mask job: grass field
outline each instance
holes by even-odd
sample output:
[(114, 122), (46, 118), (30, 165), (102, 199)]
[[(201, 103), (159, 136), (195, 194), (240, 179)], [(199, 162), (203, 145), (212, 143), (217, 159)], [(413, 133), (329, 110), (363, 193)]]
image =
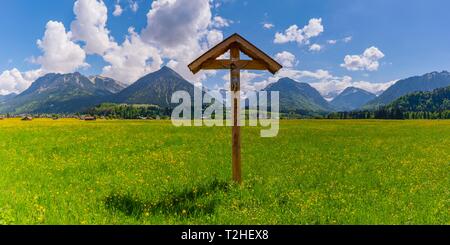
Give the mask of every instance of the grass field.
[(56, 121), (41, 119), (25, 122), (16, 119), (0, 120), (0, 223), (5, 224), (260, 224), (450, 224), (450, 121), (354, 121), (308, 120), (282, 121), (278, 138), (259, 138), (260, 128), (243, 128), (243, 186), (230, 185), (231, 166), (230, 127), (173, 127), (169, 121), (103, 121), (89, 122), (65, 119)]

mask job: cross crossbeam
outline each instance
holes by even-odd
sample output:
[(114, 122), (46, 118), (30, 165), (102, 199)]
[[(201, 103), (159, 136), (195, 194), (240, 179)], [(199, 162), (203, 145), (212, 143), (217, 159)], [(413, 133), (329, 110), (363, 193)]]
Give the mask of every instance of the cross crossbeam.
[(204, 70), (209, 70), (228, 69), (232, 69), (232, 65), (240, 69), (241, 70), (267, 70), (266, 66), (263, 61), (253, 60), (240, 60), (232, 62), (231, 60), (219, 59), (221, 60), (208, 60), (204, 63), (202, 64), (201, 69)]

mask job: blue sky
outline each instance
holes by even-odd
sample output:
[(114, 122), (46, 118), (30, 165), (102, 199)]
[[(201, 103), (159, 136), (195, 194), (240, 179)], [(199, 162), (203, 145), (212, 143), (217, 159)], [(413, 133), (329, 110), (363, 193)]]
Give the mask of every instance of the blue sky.
[[(79, 71), (84, 74), (103, 74), (130, 83), (140, 76), (168, 64), (192, 82), (202, 81), (209, 88), (227, 86), (224, 72), (191, 76), (185, 67), (188, 62), (214, 44), (236, 31), (287, 66), (279, 75), (274, 77), (264, 73), (250, 71), (244, 74), (242, 79), (249, 89), (260, 88), (284, 75), (291, 76), (297, 80), (310, 83), (325, 95), (340, 91), (347, 86), (357, 86), (376, 92), (395, 80), (432, 71), (450, 70), (450, 17), (448, 13), (450, 2), (445, 0), (395, 0), (360, 1), (356, 0), (324, 0), (320, 1), (292, 0), (249, 0), (245, 1), (233, 0), (212, 1), (206, 0), (166, 0), (155, 3), (150, 0), (79, 0), (79, 14), (84, 12), (84, 17), (78, 17), (74, 10), (75, 0), (10, 0), (2, 2), (2, 13), (0, 17), (0, 93), (19, 92), (26, 88), (37, 76), (50, 72), (68, 72)], [(298, 26), (289, 35), (287, 30), (294, 25)], [(79, 18), (77, 32), (73, 22)], [(118, 4), (122, 10), (114, 12)], [(146, 16), (153, 8), (153, 16)], [(126, 39), (130, 40), (129, 45), (123, 44)], [(41, 46), (36, 42), (42, 39)], [(181, 33), (184, 29), (190, 33)], [(275, 33), (279, 33), (278, 42)]]

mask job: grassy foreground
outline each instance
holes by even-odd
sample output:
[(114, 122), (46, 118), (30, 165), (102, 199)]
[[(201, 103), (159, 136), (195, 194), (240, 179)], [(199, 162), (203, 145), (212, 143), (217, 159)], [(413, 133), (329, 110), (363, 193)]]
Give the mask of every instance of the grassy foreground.
[(225, 224), (450, 224), (450, 121), (347, 121), (313, 120), (282, 121), (278, 138), (259, 138), (260, 128), (248, 127), (243, 129), (243, 186), (236, 186), (229, 183), (231, 172), (231, 129), (226, 127), (173, 127), (169, 121), (103, 121), (89, 122), (73, 120), (53, 120), (39, 119), (29, 122), (23, 122), (17, 119), (0, 120), (0, 224)]

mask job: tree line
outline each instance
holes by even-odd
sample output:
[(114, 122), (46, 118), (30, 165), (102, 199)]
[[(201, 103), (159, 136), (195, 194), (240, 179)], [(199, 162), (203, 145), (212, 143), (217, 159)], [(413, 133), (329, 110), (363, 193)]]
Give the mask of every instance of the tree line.
[(171, 110), (170, 108), (161, 108), (157, 105), (139, 104), (121, 104), (107, 103), (103, 103), (86, 111), (85, 114), (97, 117), (101, 117), (115, 119), (153, 119), (166, 118), (170, 116)]
[(335, 119), (450, 119), (450, 87), (443, 88), (439, 88), (428, 92), (417, 92), (406, 95), (399, 98), (390, 104), (385, 106), (381, 106), (374, 110), (365, 110), (345, 112), (337, 112), (329, 114), (326, 118)]
[(392, 108), (380, 108), (380, 109), (372, 111), (365, 110), (361, 111), (339, 112), (335, 112), (328, 114), (326, 118), (331, 119), (395, 119), (399, 120), (406, 119), (450, 119), (450, 110), (440, 111), (435, 112), (425, 111), (403, 111), (398, 108), (390, 109)]

